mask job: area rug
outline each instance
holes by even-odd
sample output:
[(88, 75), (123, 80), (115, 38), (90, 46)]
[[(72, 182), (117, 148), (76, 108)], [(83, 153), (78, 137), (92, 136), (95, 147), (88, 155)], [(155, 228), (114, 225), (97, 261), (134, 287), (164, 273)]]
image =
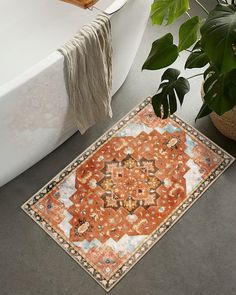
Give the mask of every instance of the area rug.
[[(22, 206), (23, 210), (36, 222), (78, 263), (108, 292), (157, 242), (199, 198), (203, 193), (225, 170), (235, 159), (196, 130), (175, 116), (165, 120), (158, 119), (154, 114), (149, 97), (114, 126)], [(143, 277), (145, 281), (145, 272)]]

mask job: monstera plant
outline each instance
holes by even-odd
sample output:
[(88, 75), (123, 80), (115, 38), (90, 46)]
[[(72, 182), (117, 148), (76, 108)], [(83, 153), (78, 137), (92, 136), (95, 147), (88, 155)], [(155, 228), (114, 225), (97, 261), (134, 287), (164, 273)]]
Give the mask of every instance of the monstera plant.
[[(176, 112), (179, 102), (182, 106), (185, 95), (189, 92), (190, 88), (189, 80), (195, 76), (202, 75), (204, 79), (204, 95), (203, 104), (198, 114), (196, 120), (213, 112), (220, 116), (232, 109), (236, 104), (236, 6), (235, 1), (218, 0), (214, 9), (210, 11), (198, 0), (193, 0), (204, 12), (205, 18), (191, 15), (190, 4), (190, 0), (154, 0), (151, 9), (151, 18), (154, 25), (168, 25), (174, 23), (181, 15), (186, 14), (187, 20), (183, 22), (179, 29), (179, 38), (178, 42), (174, 42), (173, 34), (169, 33), (156, 40), (152, 45), (150, 53), (143, 66), (143, 70), (157, 70), (166, 68), (157, 92), (152, 98), (152, 102), (154, 110), (157, 116), (164, 119)], [(181, 72), (177, 69), (171, 68), (167, 68), (176, 61), (180, 53), (185, 50), (189, 54), (185, 64), (185, 69), (201, 68), (200, 73), (189, 78), (185, 78), (181, 76)]]

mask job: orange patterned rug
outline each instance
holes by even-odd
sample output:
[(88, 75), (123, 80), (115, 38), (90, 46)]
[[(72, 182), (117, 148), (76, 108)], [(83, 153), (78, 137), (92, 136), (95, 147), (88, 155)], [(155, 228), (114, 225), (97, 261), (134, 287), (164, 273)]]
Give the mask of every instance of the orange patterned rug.
[(193, 204), (212, 183), (217, 179), (234, 160), (231, 156), (190, 126), (175, 116), (165, 120), (161, 120), (156, 117), (148, 98), (113, 127), (21, 207), (36, 222), (77, 262), (108, 292)]

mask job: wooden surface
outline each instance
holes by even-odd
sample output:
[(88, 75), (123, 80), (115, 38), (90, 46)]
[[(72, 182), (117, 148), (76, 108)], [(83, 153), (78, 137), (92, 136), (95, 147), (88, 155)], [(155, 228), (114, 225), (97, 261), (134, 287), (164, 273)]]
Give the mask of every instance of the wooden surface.
[(99, 0), (60, 0), (77, 6), (78, 6), (85, 9), (91, 6), (97, 2)]

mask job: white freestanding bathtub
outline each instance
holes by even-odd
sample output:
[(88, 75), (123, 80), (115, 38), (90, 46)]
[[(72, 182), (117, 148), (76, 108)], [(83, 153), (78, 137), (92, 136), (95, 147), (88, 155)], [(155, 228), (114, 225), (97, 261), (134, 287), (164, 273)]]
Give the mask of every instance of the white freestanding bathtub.
[[(66, 140), (77, 131), (72, 118), (72, 111), (69, 104), (63, 76), (63, 58), (56, 49), (66, 42), (79, 30), (81, 26), (93, 20), (99, 12), (95, 10), (84, 10), (58, 0), (42, 0), (38, 1), (26, 0), (1, 0), (0, 5), (0, 186), (4, 184), (40, 160)], [(125, 80), (138, 48), (148, 19), (151, 0), (127, 0), (127, 4), (111, 16), (113, 45), (113, 95)], [(101, 0), (95, 5), (102, 9), (109, 7), (115, 0)]]

